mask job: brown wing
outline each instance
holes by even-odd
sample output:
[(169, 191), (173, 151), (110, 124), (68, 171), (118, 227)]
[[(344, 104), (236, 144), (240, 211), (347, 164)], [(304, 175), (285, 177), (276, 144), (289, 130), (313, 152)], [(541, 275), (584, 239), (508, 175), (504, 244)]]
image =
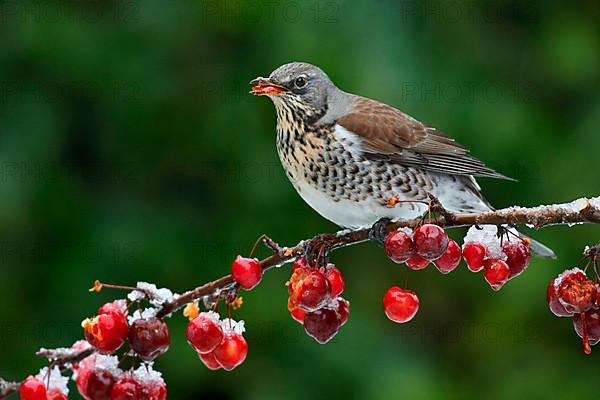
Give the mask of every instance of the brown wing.
[(481, 176), (505, 179), (511, 179), (487, 167), (480, 161), (468, 155), (468, 150), (444, 133), (425, 125), (409, 116), (394, 108), (376, 101), (359, 97), (353, 106), (352, 112), (337, 120), (337, 124), (361, 137), (363, 149), (367, 158), (379, 159), (383, 158), (403, 164), (415, 166), (423, 169), (450, 174)]

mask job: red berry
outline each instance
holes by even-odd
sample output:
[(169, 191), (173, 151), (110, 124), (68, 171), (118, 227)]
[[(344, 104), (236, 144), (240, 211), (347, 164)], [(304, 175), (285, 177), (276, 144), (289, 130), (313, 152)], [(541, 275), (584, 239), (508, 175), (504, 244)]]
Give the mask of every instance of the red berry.
[(46, 400), (68, 400), (68, 398), (65, 394), (58, 390), (53, 390), (49, 392), (46, 398)]
[(165, 381), (161, 379), (157, 381), (146, 382), (142, 386), (143, 390), (142, 392), (142, 396), (141, 400), (166, 400), (167, 396), (167, 391)]
[(248, 345), (245, 339), (242, 335), (235, 332), (226, 332), (222, 342), (213, 352), (215, 359), (224, 370), (230, 371), (243, 363), (246, 358), (248, 351)]
[(558, 298), (556, 284), (556, 278), (549, 283), (547, 290), (547, 298), (548, 304), (550, 309), (553, 314), (559, 317), (569, 317), (574, 316), (572, 312), (567, 311)]
[(299, 308), (295, 308), (290, 311), (290, 313), (291, 317), (295, 320), (301, 324), (303, 325), (306, 312)]
[(416, 293), (410, 290), (403, 289), (399, 287), (395, 286), (388, 289), (383, 298), (384, 310), (386, 315), (391, 321), (399, 323), (404, 323), (413, 319), (419, 308), (420, 302)]
[(308, 264), (305, 258), (304, 257), (300, 257), (298, 258), (297, 258), (292, 267), (292, 272), (299, 268), (308, 268)]
[(107, 370), (98, 368), (91, 371), (87, 383), (85, 390), (84, 397), (90, 400), (111, 400), (111, 392), (116, 380), (113, 374)]
[(186, 332), (186, 337), (190, 345), (199, 353), (208, 353), (213, 351), (221, 342), (223, 338), (223, 334), (220, 326), (218, 314), (210, 312), (212, 313), (200, 313), (198, 317), (189, 322)]
[(124, 300), (114, 300), (116, 301), (106, 303), (98, 309), (98, 315), (105, 314), (116, 314), (126, 316), (128, 312), (127, 306), (127, 302)]
[(301, 282), (296, 288), (294, 295), (292, 297), (293, 301), (301, 308), (306, 311), (313, 311), (320, 308), (330, 300), (331, 289), (331, 285), (322, 272), (318, 271), (311, 271)]
[(101, 353), (112, 353), (121, 347), (124, 343), (127, 337), (128, 331), (127, 321), (125, 315), (119, 312), (110, 312), (106, 314), (101, 314), (93, 318), (84, 320), (82, 324), (87, 341)]
[(508, 281), (510, 274), (510, 269), (508, 265), (505, 261), (498, 259), (488, 259), (484, 261), (484, 270), (483, 274), (485, 279), (493, 290), (496, 291), (500, 290), (504, 284)]
[(166, 323), (160, 319), (154, 317), (150, 318), (136, 320), (131, 326), (129, 334), (129, 342), (132, 349), (145, 361), (151, 361), (168, 350), (170, 342), (170, 337), (168, 328)]
[(288, 303), (288, 307), (290, 310), (294, 308), (297, 303), (296, 299), (298, 295), (299, 289), (303, 281), (312, 271), (312, 269), (305, 267), (299, 267), (293, 269), (292, 275), (287, 283), (288, 294), (290, 295), (290, 300)]
[(213, 370), (218, 370), (222, 368), (215, 358), (214, 352), (210, 352), (212, 353), (202, 354), (198, 353), (198, 355), (201, 360), (208, 369)]
[(413, 270), (419, 270), (424, 269), (428, 265), (430, 261), (427, 259), (415, 254), (406, 261), (406, 265)]
[(128, 375), (118, 380), (113, 386), (111, 393), (111, 400), (137, 400), (142, 398), (142, 387), (139, 382), (129, 375)]
[(337, 314), (340, 321), (340, 326), (341, 326), (345, 325), (348, 320), (349, 316), (350, 308), (349, 310), (350, 304), (347, 300), (346, 300), (340, 297), (337, 298), (338, 304), (338, 306), (336, 310)]
[(413, 239), (414, 247), (417, 254), (431, 261), (435, 260), (443, 255), (447, 248), (449, 241), (449, 239), (444, 229), (437, 225), (433, 224), (425, 224), (414, 230)]
[(507, 258), (506, 262), (510, 269), (510, 279), (518, 275), (528, 266), (530, 259), (530, 254), (529, 245), (523, 240), (518, 239), (503, 243), (503, 252), (506, 254)]
[(557, 292), (559, 300), (568, 312), (581, 313), (587, 311), (592, 308), (595, 303), (598, 289), (596, 284), (592, 281), (588, 279), (584, 272), (578, 269), (563, 272), (557, 279), (558, 288)]
[(237, 256), (231, 267), (231, 272), (234, 279), (242, 288), (249, 290), (255, 287), (261, 281), (263, 274), (262, 268), (258, 260), (254, 259)]
[(474, 272), (478, 272), (482, 270), (484, 261), (487, 251), (485, 245), (479, 243), (473, 242), (468, 242), (463, 245), (463, 256), (467, 265), (468, 269)]
[(331, 298), (336, 298), (343, 293), (344, 289), (344, 282), (343, 277), (341, 271), (333, 264), (331, 263), (326, 266), (325, 275), (330, 284), (331, 288), (331, 292), (330, 294)]
[(45, 385), (43, 381), (32, 376), (28, 376), (25, 380), (21, 385), (19, 390), (20, 398), (23, 400), (46, 400), (47, 390)]
[[(584, 351), (588, 354), (592, 352), (590, 347), (600, 342), (600, 310), (590, 310), (581, 314), (575, 314), (573, 318), (573, 323), (576, 333), (583, 339), (584, 345)], [(584, 320), (585, 322), (585, 330), (584, 327)]]
[(433, 262), (437, 269), (442, 273), (446, 274), (454, 270), (459, 264), (462, 257), (462, 253), (461, 248), (454, 240), (450, 239), (446, 250), (442, 256)]
[(87, 357), (79, 363), (77, 371), (76, 385), (79, 392), (83, 398), (89, 400), (89, 398), (87, 395), (87, 385), (95, 364), (96, 354)]
[(384, 242), (384, 249), (389, 258), (394, 262), (400, 264), (408, 260), (413, 255), (414, 251), (413, 242), (409, 234), (401, 230), (396, 230), (388, 234)]
[(307, 313), (304, 320), (304, 326), (306, 333), (319, 343), (324, 344), (330, 341), (337, 333), (342, 323), (341, 317), (335, 309), (323, 308)]

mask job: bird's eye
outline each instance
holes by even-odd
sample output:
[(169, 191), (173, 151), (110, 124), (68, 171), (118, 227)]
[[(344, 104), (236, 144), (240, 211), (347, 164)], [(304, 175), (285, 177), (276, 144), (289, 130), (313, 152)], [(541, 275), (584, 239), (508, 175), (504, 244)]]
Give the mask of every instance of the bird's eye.
[(307, 84), (306, 79), (304, 76), (300, 76), (296, 78), (294, 83), (297, 88), (302, 88)]

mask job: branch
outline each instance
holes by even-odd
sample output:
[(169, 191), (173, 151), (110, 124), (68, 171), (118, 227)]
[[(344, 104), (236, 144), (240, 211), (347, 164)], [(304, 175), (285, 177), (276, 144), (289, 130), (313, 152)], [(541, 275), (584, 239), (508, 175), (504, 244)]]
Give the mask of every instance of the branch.
[[(488, 212), (456, 214), (445, 210), (433, 196), (430, 205), (432, 211), (439, 215), (429, 222), (445, 227), (453, 227), (479, 225), (513, 225), (524, 224), (538, 229), (546, 226), (589, 223), (600, 224), (600, 197), (578, 199), (568, 203), (527, 208), (523, 207), (512, 207)], [(260, 239), (266, 246), (273, 251), (272, 255), (259, 262), (264, 271), (284, 265), (307, 253), (317, 243), (329, 251), (375, 239), (373, 238), (373, 228), (356, 230), (345, 230), (332, 234), (321, 234), (312, 239), (303, 240), (291, 247), (283, 247), (263, 234)], [(183, 308), (189, 303), (203, 299), (219, 299), (223, 293), (237, 292), (238, 287), (230, 274), (184, 293), (173, 300), (165, 303), (158, 310), (156, 316), (160, 318), (168, 317)], [(83, 350), (75, 351), (67, 349), (42, 349), (36, 354), (48, 359), (52, 364), (62, 369), (82, 360), (95, 352), (92, 347)], [(423, 218), (387, 223), (382, 228), (387, 233), (402, 227), (414, 228), (422, 224)], [(0, 400), (19, 390), (20, 382), (8, 382), (0, 378)], [(590, 247), (586, 251), (600, 254), (600, 244)], [(149, 293), (145, 293), (146, 297), (150, 297)]]

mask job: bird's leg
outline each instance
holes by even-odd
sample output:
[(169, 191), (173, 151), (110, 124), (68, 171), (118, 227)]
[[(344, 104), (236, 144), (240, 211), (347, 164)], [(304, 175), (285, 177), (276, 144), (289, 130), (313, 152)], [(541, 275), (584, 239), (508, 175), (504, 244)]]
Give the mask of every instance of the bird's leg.
[(380, 219), (374, 223), (369, 231), (369, 239), (378, 241), (379, 243), (383, 244), (385, 239), (387, 235), (386, 230), (387, 225), (391, 222), (391, 219), (386, 217)]

